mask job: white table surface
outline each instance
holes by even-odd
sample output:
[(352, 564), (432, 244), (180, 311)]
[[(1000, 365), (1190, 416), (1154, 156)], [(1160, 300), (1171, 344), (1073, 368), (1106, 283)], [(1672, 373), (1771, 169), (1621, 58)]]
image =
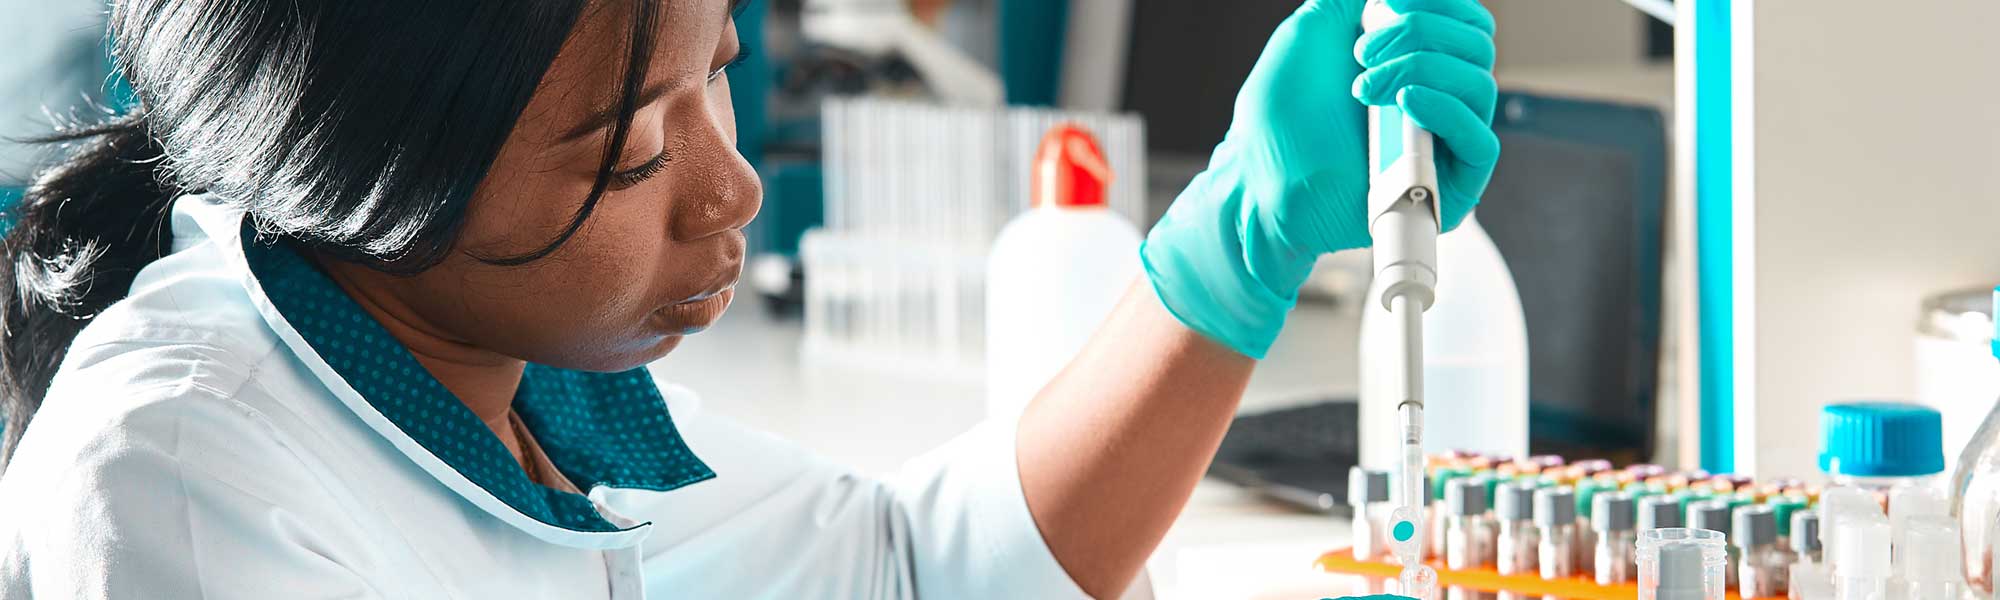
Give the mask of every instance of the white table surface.
[[(796, 321), (776, 321), (747, 301), (733, 308), (713, 329), (688, 339), (675, 353), (652, 366), (657, 376), (695, 389), (707, 409), (782, 435), (836, 460), (870, 472), (884, 472), (970, 428), (984, 416), (981, 382), (930, 380), (850, 369), (841, 370), (807, 364), (800, 357), (801, 325)], [(1344, 543), (1349, 527), (1333, 517), (1307, 513), (1262, 499), (1228, 483), (1204, 481), (1147, 566), (1153, 595), (1162, 598), (1312, 597), (1339, 592), (1309, 570), (1310, 562), (1323, 551)], [(1242, 410), (1252, 412), (1333, 397), (1352, 397), (1356, 392), (1354, 354), (1358, 318), (1346, 312), (1311, 306), (1300, 308), (1253, 379)]]

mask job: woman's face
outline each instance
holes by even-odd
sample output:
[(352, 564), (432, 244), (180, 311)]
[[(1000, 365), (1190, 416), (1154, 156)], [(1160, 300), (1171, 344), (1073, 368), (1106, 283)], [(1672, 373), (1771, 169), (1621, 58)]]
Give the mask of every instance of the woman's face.
[(628, 1), (593, 2), (553, 63), (472, 199), (459, 239), (444, 262), (414, 277), (397, 277), (341, 266), (335, 273), (394, 329), (444, 341), (452, 350), (483, 351), (552, 366), (603, 371), (628, 369), (671, 352), (683, 336), (710, 326), (729, 305), (746, 251), (742, 229), (758, 211), (762, 189), (754, 172), (737, 151), (729, 85), (720, 72), (740, 51), (727, 0), (661, 0), (650, 70), (610, 187), (576, 235), (547, 257), (522, 266), (496, 266), (477, 258), (521, 255), (547, 246), (573, 219), (590, 192), (609, 139), (632, 36)]

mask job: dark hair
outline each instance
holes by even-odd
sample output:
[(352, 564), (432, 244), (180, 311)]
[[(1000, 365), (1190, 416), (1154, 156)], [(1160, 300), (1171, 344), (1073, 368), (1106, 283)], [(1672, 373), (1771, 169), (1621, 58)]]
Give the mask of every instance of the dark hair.
[(139, 269), (165, 255), (171, 243), (166, 216), (173, 199), (184, 193), (206, 191), (243, 208), (258, 231), (333, 257), (396, 273), (418, 273), (442, 260), (457, 237), (469, 200), (557, 54), (587, 9), (629, 7), (632, 30), (614, 125), (592, 190), (565, 230), (535, 253), (480, 259), (499, 264), (523, 264), (546, 256), (576, 233), (606, 190), (619, 149), (624, 145), (653, 48), (659, 0), (461, 0), (412, 2), (333, 0), (119, 0), (111, 10), (109, 30), (118, 68), (138, 100), (128, 114), (101, 124), (62, 131), (45, 140), (69, 145), (64, 160), (40, 172), (14, 210), (16, 222), (0, 247), (0, 286), (9, 293), (0, 305), (0, 402), (6, 422), (0, 464), (4, 464), (43, 399), (70, 342), (95, 315), (125, 296)]

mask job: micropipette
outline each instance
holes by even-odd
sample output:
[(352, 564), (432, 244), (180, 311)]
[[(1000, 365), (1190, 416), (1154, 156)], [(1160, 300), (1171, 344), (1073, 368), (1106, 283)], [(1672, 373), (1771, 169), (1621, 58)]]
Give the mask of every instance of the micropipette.
[[(1436, 239), (1439, 232), (1438, 189), (1431, 135), (1406, 117), (1397, 106), (1368, 108), (1370, 188), (1368, 198), (1375, 275), (1374, 294), (1398, 324), (1389, 336), (1400, 349), (1401, 366), (1399, 416), (1402, 446), (1401, 461), (1395, 471), (1398, 507), (1392, 511), (1388, 526), (1391, 548), (1404, 567), (1400, 578), (1403, 595), (1422, 600), (1436, 600), (1437, 574), (1422, 562), (1424, 452), (1422, 444), (1424, 403), (1423, 388), (1422, 313), (1432, 305), (1436, 281)], [(1398, 15), (1381, 0), (1368, 0), (1361, 19), (1364, 30), (1372, 31), (1392, 24)]]

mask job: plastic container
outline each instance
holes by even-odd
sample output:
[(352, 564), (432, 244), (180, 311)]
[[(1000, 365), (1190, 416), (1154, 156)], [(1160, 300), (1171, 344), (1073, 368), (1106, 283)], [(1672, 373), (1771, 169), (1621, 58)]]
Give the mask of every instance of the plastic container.
[(1639, 600), (1722, 600), (1725, 596), (1724, 568), (1727, 562), (1724, 535), (1717, 531), (1683, 528), (1664, 528), (1641, 532), (1636, 543)]
[(1836, 538), (1841, 541), (1832, 551), (1839, 555), (1833, 567), (1834, 595), (1837, 600), (1889, 600), (1889, 584), (1894, 575), (1890, 557), (1891, 541), (1890, 528), (1885, 519), (1879, 520), (1857, 519), (1836, 524)]
[[(1468, 217), (1457, 229), (1438, 237), (1436, 303), (1424, 313), (1425, 453), (1434, 454), (1458, 448), (1498, 456), (1527, 456), (1528, 339), (1518, 291), (1502, 256), (1474, 217)], [(1391, 314), (1377, 302), (1364, 306), (1360, 334), (1360, 423), (1383, 425), (1360, 428), (1360, 464), (1385, 469), (1401, 459), (1399, 428), (1386, 425), (1397, 423), (1398, 387), (1393, 379), (1401, 370), (1390, 338), (1396, 325)]]
[(1923, 300), (1914, 343), (1915, 369), (1915, 401), (1938, 410), (1943, 416), (1943, 438), (1947, 472), (1952, 471), (1974, 433), (2000, 393), (2000, 363), (1993, 360), (1991, 348), (1994, 333), (1992, 288), (1974, 288), (1950, 291), (1930, 296)]
[[(1960, 456), (1948, 487), (1951, 497), (1952, 513), (1958, 516), (1962, 534), (1966, 582), (1976, 594), (1989, 596), (2000, 595), (1994, 584), (1994, 560), (1996, 540), (2000, 536), (2000, 503), (2000, 401), (1996, 401)], [(2000, 357), (2000, 336), (1990, 347), (1994, 357)], [(1996, 288), (1993, 298), (1996, 307), (2000, 307), (2000, 288)]]
[(986, 304), (986, 371), (988, 417), (1013, 418), (1077, 354), (1141, 272), (1138, 256), (1140, 236), (1136, 228), (1106, 206), (1106, 198), (1114, 177), (1095, 138), (1078, 126), (1060, 125), (1046, 135), (1033, 163), (1032, 206), (1005, 226), (994, 241), (987, 265)]
[(1899, 597), (1919, 600), (1932, 598), (1954, 600), (1959, 599), (1964, 587), (1959, 566), (1962, 562), (1959, 528), (1955, 522), (1943, 516), (1917, 516), (1900, 525), (1896, 540), (1896, 563), (1897, 579), (1894, 586)]

